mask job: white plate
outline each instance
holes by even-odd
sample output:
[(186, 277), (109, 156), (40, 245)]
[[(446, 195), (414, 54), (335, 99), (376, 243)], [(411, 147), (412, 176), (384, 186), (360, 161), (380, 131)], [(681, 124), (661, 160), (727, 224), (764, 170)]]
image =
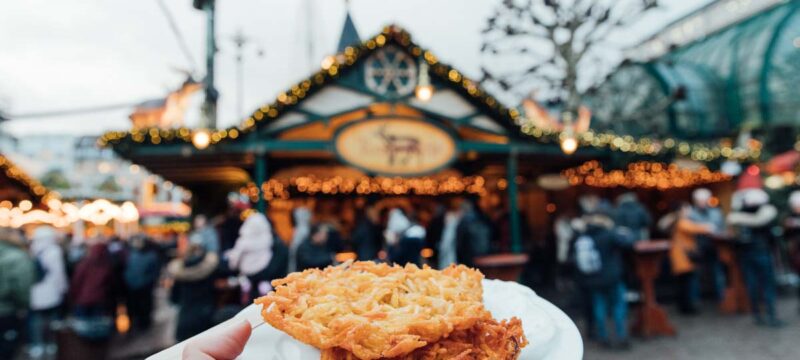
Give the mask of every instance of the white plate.
[[(497, 280), (483, 280), (484, 304), (496, 319), (506, 319), (516, 315), (522, 320), (524, 332), (530, 343), (521, 353), (520, 360), (577, 360), (583, 358), (583, 343), (575, 324), (557, 307), (536, 295), (531, 289), (516, 283)], [(318, 360), (320, 356), (319, 351), (292, 338), (288, 335), (272, 327), (268, 324), (264, 324), (255, 329), (239, 359), (246, 360)], [(261, 323), (260, 306), (250, 305), (233, 318), (206, 332), (213, 332), (240, 319), (246, 319), (253, 324)], [(184, 343), (182, 342), (148, 358), (148, 360), (167, 360), (180, 359)]]

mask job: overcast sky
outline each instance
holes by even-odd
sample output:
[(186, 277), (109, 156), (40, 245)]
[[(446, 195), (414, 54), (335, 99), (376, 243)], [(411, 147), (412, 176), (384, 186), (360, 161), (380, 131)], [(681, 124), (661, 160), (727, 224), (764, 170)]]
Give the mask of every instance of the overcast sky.
[[(190, 69), (190, 63), (182, 53), (157, 0), (117, 0), (95, 1), (63, 0), (3, 1), (0, 10), (0, 106), (13, 115), (122, 103), (133, 103), (159, 97), (180, 84), (185, 77), (175, 69)], [(273, 100), (276, 94), (317, 68), (322, 57), (334, 52), (346, 9), (343, 0), (217, 0), (217, 32), (220, 51), (217, 56), (217, 79), (220, 92), (219, 126), (239, 124), (242, 114), (236, 114), (235, 52), (230, 38), (239, 29), (252, 40), (245, 54), (244, 108), (247, 112)], [(442, 60), (459, 68), (468, 75), (477, 76), (483, 59), (479, 53), (481, 42), (480, 29), (499, 0), (352, 0), (350, 6), (354, 21), (362, 38), (373, 36), (385, 25), (395, 23), (405, 27), (419, 44), (434, 51)], [(110, 129), (128, 129), (130, 108), (99, 113), (59, 117), (12, 120), (2, 128), (16, 135), (50, 133), (97, 134)], [(663, 8), (649, 14), (633, 28), (614, 36), (613, 43), (619, 45), (634, 44), (676, 18), (704, 4), (710, 0), (662, 0)], [(173, 15), (191, 51), (193, 60), (201, 75), (204, 62), (205, 19), (203, 13), (192, 8), (190, 0), (163, 0)], [(306, 37), (310, 29), (314, 42), (313, 60), (306, 56)], [(307, 6), (310, 2), (312, 23), (309, 27)], [(258, 49), (264, 49), (264, 56), (258, 57)]]

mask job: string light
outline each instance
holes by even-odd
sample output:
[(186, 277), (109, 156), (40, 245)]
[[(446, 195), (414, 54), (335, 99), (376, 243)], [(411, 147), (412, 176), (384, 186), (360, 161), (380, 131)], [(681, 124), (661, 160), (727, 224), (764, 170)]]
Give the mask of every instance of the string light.
[(133, 223), (139, 221), (139, 211), (132, 202), (126, 202), (121, 205), (116, 205), (105, 199), (99, 199), (79, 207), (76, 203), (61, 203), (60, 201), (51, 199), (47, 203), (51, 205), (47, 211), (40, 209), (33, 209), (31, 201), (23, 200), (15, 207), (9, 202), (0, 202), (0, 227), (12, 227), (17, 228), (29, 224), (48, 224), (58, 227), (65, 227), (79, 220), (87, 221), (97, 225), (103, 225), (113, 220), (122, 223)]
[(485, 178), (478, 176), (457, 177), (453, 176), (442, 178), (426, 177), (408, 178), (370, 177), (348, 178), (337, 176), (326, 178), (321, 178), (312, 175), (289, 178), (291, 179), (271, 179), (263, 183), (260, 190), (254, 183), (250, 183), (246, 186), (240, 189), (240, 193), (247, 196), (254, 202), (258, 199), (259, 191), (266, 200), (280, 199), (285, 200), (296, 194), (307, 195), (347, 195), (351, 194), (364, 195), (376, 194), (385, 195), (405, 195), (409, 194), (427, 196), (469, 194), (481, 196), (487, 194)]
[(585, 163), (575, 168), (564, 170), (562, 174), (572, 186), (584, 185), (605, 188), (619, 187), (634, 188), (652, 188), (662, 190), (691, 187), (730, 180), (730, 176), (720, 172), (712, 171), (703, 166), (695, 170), (681, 168), (674, 164), (666, 164), (655, 162), (635, 162), (628, 165), (626, 169), (606, 171), (599, 162), (593, 160)]
[[(406, 31), (396, 26), (387, 26), (381, 33), (357, 46), (349, 46), (341, 53), (323, 58), (319, 71), (292, 87), (290, 91), (280, 94), (272, 104), (262, 106), (238, 126), (209, 133), (209, 143), (214, 144), (230, 139), (239, 138), (241, 133), (252, 131), (255, 126), (266, 119), (274, 119), (298, 104), (299, 100), (309, 96), (346, 71), (359, 60), (392, 41), (414, 56), (422, 58), (430, 71), (463, 95), (473, 98), (477, 104), (494, 115), (497, 120), (505, 120), (517, 125), (522, 133), (542, 143), (561, 143), (567, 150), (573, 147), (572, 137), (562, 136), (561, 132), (536, 127), (516, 109), (506, 107), (490, 95), (476, 82), (465, 77), (449, 65), (441, 63), (434, 54), (415, 45)], [(639, 155), (658, 156), (671, 154), (689, 157), (694, 160), (707, 162), (722, 159), (743, 162), (760, 160), (762, 152), (759, 146), (733, 147), (723, 141), (717, 144), (682, 142), (678, 145), (674, 139), (636, 138), (620, 135), (610, 131), (598, 133), (591, 130), (574, 135), (575, 148), (584, 146)], [(128, 141), (143, 143), (148, 140), (153, 145), (169, 143), (175, 141), (194, 142), (189, 129), (181, 128), (152, 132), (152, 128), (107, 132), (98, 139), (98, 145), (103, 146)], [(422, 101), (433, 94), (433, 88), (418, 87), (415, 93)]]
[(29, 176), (21, 169), (14, 164), (11, 160), (0, 154), (0, 173), (19, 183), (25, 190), (31, 196), (32, 200), (45, 200), (56, 195), (49, 192), (41, 183)]
[(192, 143), (197, 149), (202, 150), (208, 147), (210, 143), (211, 139), (208, 131), (203, 129), (195, 131), (192, 137)]

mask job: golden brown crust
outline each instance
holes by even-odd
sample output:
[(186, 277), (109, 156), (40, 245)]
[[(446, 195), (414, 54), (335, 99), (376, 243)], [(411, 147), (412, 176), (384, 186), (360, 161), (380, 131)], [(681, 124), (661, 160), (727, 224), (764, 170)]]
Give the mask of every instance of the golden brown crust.
[[(499, 322), (492, 319), (479, 320), (471, 329), (454, 331), (447, 337), (418, 349), (406, 355), (391, 358), (388, 360), (513, 360), (517, 359), (522, 349), (527, 343), (520, 320), (515, 317), (510, 320)], [(352, 353), (340, 348), (333, 348), (322, 351), (321, 360), (358, 360), (359, 358)]]
[(452, 266), (441, 271), (434, 270), (426, 266), (421, 269), (414, 265), (392, 266), (370, 262), (354, 262), (321, 270), (311, 269), (273, 281), (275, 291), (255, 301), (263, 306), (262, 315), (266, 322), (299, 340), (322, 350), (338, 348), (348, 352), (360, 359), (372, 359), (400, 357), (448, 336), (454, 331), (465, 331), (471, 328), (480, 320), (491, 319), (491, 314), (483, 307), (481, 281), (483, 277), (479, 271), (462, 266)]

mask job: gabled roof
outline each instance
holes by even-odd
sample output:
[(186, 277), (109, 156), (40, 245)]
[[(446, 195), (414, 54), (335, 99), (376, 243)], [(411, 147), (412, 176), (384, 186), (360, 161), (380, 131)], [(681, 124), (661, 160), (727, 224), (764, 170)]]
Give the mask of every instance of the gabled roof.
[(38, 201), (43, 199), (49, 192), (44, 186), (35, 179), (26, 174), (23, 170), (18, 167), (8, 158), (0, 154), (0, 187), (10, 186), (14, 188), (13, 193), (18, 195), (16, 199), (8, 198), (9, 195), (2, 198), (4, 200), (21, 200), (25, 199)]
[[(460, 71), (447, 64), (441, 63), (433, 53), (421, 47), (412, 41), (410, 34), (399, 26), (393, 25), (385, 27), (382, 32), (362, 42), (346, 46), (343, 51), (329, 58), (331, 62), (325, 62), (320, 70), (278, 95), (275, 101), (259, 108), (238, 126), (214, 130), (211, 134), (211, 144), (236, 141), (244, 134), (265, 126), (341, 76), (358, 65), (376, 51), (388, 45), (398, 46), (415, 59), (429, 63), (431, 77), (460, 94), (477, 108), (498, 122), (512, 134), (521, 134), (518, 124), (522, 124), (522, 118), (516, 109), (506, 107), (481, 87), (479, 83), (464, 76)], [(166, 130), (155, 128), (107, 132), (97, 140), (101, 146), (126, 142), (158, 144), (175, 143), (191, 143), (192, 129), (182, 128)]]

